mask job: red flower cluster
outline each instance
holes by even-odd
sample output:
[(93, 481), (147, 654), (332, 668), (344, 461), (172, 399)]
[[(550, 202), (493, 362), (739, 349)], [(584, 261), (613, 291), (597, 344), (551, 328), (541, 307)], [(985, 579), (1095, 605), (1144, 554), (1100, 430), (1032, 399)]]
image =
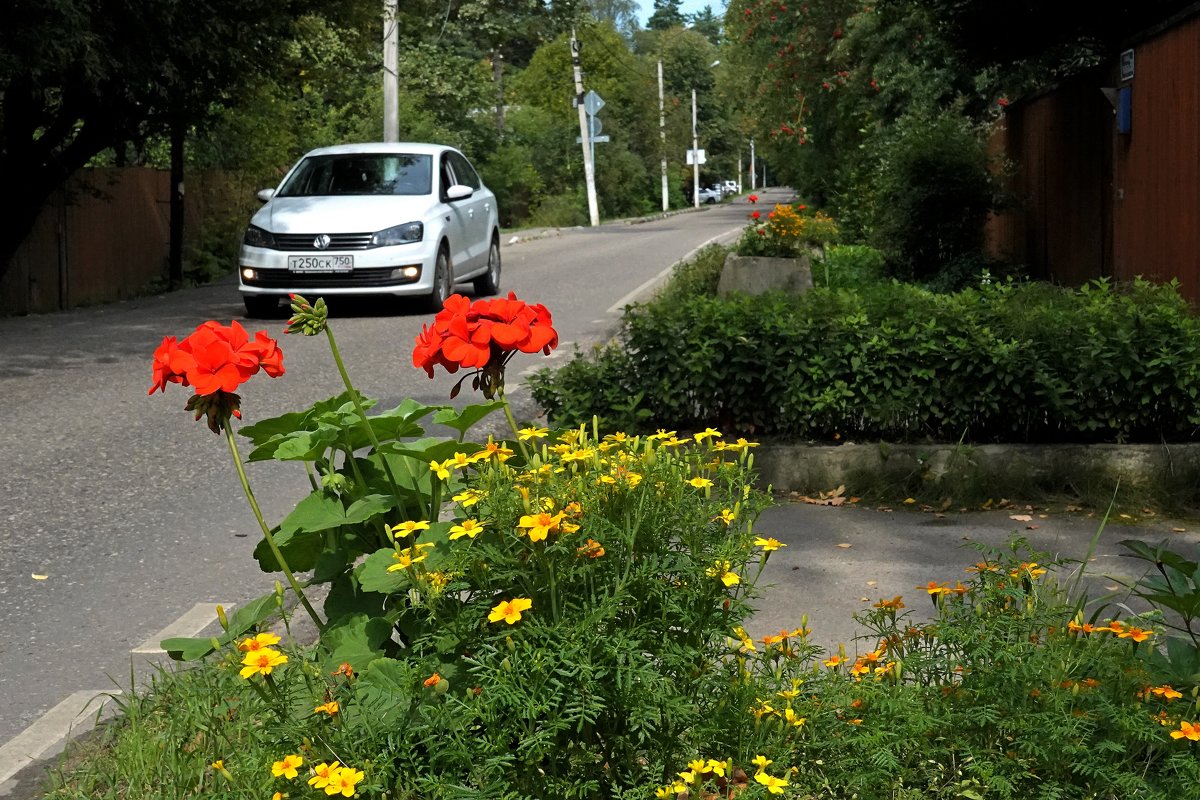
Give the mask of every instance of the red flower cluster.
[(755, 210), (750, 214), (750, 218), (757, 220), (759, 219), (761, 215), (759, 211)]
[(274, 339), (269, 338), (265, 331), (259, 331), (252, 342), (243, 327), (235, 321), (228, 327), (208, 320), (180, 343), (172, 336), (165, 337), (153, 356), (153, 383), (148, 392), (163, 391), (169, 382), (192, 387), (197, 395), (206, 396), (221, 392), (232, 392), (261, 369), (273, 378), (284, 374), (283, 355)]
[(758, 197), (756, 194), (752, 194), (747, 197), (748, 201), (753, 204), (753, 203), (757, 203), (758, 199)]
[(460, 367), (479, 369), (485, 373), (484, 391), (502, 381), (503, 369), (508, 359), (516, 352), (549, 354), (558, 344), (558, 335), (553, 327), (551, 313), (541, 304), (527, 304), (510, 292), (507, 298), (479, 299), (472, 303), (469, 298), (456, 294), (448, 298), (431, 326), (425, 326), (416, 339), (413, 355), (413, 366), (424, 369), (432, 379), (437, 364), (454, 374)]

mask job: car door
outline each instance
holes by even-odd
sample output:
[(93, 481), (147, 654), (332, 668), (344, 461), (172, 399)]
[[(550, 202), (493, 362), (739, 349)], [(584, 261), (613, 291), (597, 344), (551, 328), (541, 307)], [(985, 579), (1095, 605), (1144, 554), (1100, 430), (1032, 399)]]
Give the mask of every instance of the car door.
[(457, 281), (457, 276), (465, 274), (470, 268), (470, 257), (467, 247), (470, 237), (467, 224), (468, 217), (467, 210), (462, 201), (451, 201), (447, 196), (447, 190), (457, 182), (450, 159), (451, 151), (444, 151), (439, 158), (439, 194), (441, 202), (441, 213), (444, 219), (444, 231), (449, 243), (453, 278)]
[(490, 241), (493, 198), (490, 193), (484, 190), (482, 182), (468, 160), (460, 153), (452, 151), (448, 155), (457, 183), (471, 187), (474, 191), (472, 196), (455, 202), (465, 211), (466, 216), (464, 220), (466, 237), (468, 241), (465, 248), (468, 253), (470, 270), (482, 269), (486, 264)]

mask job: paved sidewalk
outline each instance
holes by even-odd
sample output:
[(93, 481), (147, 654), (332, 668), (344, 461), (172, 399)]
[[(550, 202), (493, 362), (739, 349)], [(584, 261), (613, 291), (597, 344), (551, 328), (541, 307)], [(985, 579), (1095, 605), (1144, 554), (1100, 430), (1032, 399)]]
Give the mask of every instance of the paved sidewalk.
[[(932, 581), (953, 583), (970, 577), (962, 570), (982, 559), (972, 543), (1003, 547), (1015, 536), (1025, 536), (1036, 549), (1076, 560), (1086, 556), (1102, 515), (1023, 506), (983, 512), (937, 514), (906, 509), (880, 510), (873, 507), (832, 507), (782, 501), (764, 512), (753, 529), (758, 535), (775, 537), (788, 546), (772, 553), (760, 581), (766, 590), (748, 632), (756, 638), (799, 626), (801, 614), (808, 614), (813, 643), (835, 649), (841, 641), (851, 655), (864, 644), (852, 641), (857, 629), (850, 615), (870, 607), (880, 599), (902, 595), (907, 608), (927, 617), (934, 610), (926, 592), (917, 587)], [(1200, 545), (1200, 523), (1157, 519), (1133, 525), (1111, 519), (1102, 533), (1084, 577), (1092, 598), (1120, 589), (1122, 595), (1111, 602), (1123, 602), (1125, 592), (1113, 578), (1134, 579), (1144, 572), (1145, 563), (1121, 556), (1123, 539), (1141, 539), (1154, 543), (1167, 539), (1194, 558)], [(1075, 564), (1059, 570), (1059, 576), (1074, 575)], [(1032, 517), (1029, 521), (1011, 519), (1015, 515)]]

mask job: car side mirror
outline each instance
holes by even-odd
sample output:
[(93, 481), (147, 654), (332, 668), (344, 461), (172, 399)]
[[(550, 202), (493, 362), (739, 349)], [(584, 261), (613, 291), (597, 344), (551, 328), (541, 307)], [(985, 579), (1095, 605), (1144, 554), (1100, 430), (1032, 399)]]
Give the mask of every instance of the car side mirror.
[(469, 186), (461, 184), (456, 184), (449, 187), (446, 191), (447, 200), (451, 201), (468, 198), (473, 195), (474, 189)]
[(257, 192), (256, 196), (261, 202), (265, 203), (272, 199), (275, 193), (275, 189), (262, 189)]

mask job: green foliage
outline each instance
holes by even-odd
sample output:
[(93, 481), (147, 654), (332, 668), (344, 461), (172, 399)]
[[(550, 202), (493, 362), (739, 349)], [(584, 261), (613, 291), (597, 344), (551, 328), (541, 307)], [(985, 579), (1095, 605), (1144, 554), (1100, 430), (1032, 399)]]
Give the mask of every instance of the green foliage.
[(877, 171), (877, 201), (872, 240), (887, 256), (894, 275), (923, 281), (936, 276), (943, 266), (977, 255), (982, 250), (984, 225), (988, 212), (994, 207), (997, 188), (988, 168), (984, 137), (959, 114), (948, 112), (909, 114), (899, 121), (887, 142), (886, 155)]
[(1165, 541), (1155, 547), (1138, 540), (1126, 540), (1120, 543), (1129, 551), (1124, 555), (1143, 561), (1150, 566), (1149, 571), (1130, 587), (1134, 595), (1166, 613), (1164, 625), (1177, 633), (1168, 639), (1165, 649), (1152, 652), (1149, 656), (1162, 672), (1185, 686), (1200, 687), (1200, 564), (1197, 560), (1189, 559), (1167, 546)]
[(824, 249), (824, 257), (813, 264), (813, 278), (816, 285), (832, 288), (845, 288), (852, 289), (879, 282), (883, 279), (886, 261), (882, 253), (866, 245), (833, 245)]
[(568, 425), (593, 412), (607, 418), (615, 410), (605, 397), (636, 398), (656, 423), (685, 428), (717, 428), (793, 437), (986, 442), (993, 441), (1186, 441), (1199, 425), (1200, 328), (1174, 287), (1139, 281), (1125, 288), (1099, 281), (1076, 291), (1036, 284), (995, 284), (944, 296), (902, 283), (866, 285), (856, 291), (816, 289), (801, 296), (734, 297), (727, 300), (703, 297), (636, 307), (626, 312), (619, 344), (575, 360), (558, 372), (541, 372), (531, 383), (536, 400), (556, 419)]

